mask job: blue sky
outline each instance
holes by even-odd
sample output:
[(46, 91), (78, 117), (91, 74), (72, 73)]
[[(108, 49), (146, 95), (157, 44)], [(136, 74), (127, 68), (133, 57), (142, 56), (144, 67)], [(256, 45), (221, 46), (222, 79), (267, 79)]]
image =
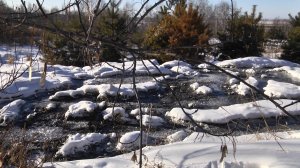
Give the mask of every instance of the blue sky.
[[(267, 18), (269, 19), (278, 17), (281, 18), (288, 18), (288, 14), (291, 13), (292, 15), (296, 15), (300, 10), (300, 1), (298, 0), (235, 0), (237, 7), (242, 9), (242, 11), (251, 11), (252, 5), (258, 5), (257, 9), (258, 11), (263, 13), (263, 18)], [(56, 7), (60, 7), (63, 5), (64, 1), (68, 2), (70, 0), (43, 0), (46, 2), (43, 4), (49, 8)], [(20, 4), (20, 0), (4, 0), (10, 5), (18, 5)], [(229, 0), (209, 0), (209, 3), (214, 4), (216, 4), (222, 1), (229, 2), (231, 1)], [(122, 1), (135, 2), (140, 2), (143, 0), (124, 0)], [(35, 2), (35, 0), (24, 0), (27, 2)], [(158, 0), (151, 0), (152, 4)]]

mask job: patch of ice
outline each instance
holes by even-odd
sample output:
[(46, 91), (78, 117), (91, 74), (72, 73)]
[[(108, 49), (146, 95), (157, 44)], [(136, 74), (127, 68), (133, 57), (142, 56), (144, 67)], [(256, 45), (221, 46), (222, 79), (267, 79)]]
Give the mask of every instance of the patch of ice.
[(0, 126), (5, 126), (10, 123), (14, 122), (20, 115), (22, 106), (25, 104), (25, 101), (20, 99), (18, 99), (4, 106), (0, 111), (0, 119), (2, 122), (1, 121)]
[(60, 154), (64, 156), (67, 156), (74, 155), (78, 152), (86, 152), (84, 151), (88, 150), (89, 146), (94, 145), (99, 143), (103, 143), (107, 136), (106, 134), (96, 133), (81, 134), (77, 133), (77, 134), (69, 136), (65, 143), (64, 144), (59, 150), (56, 154), (58, 155)]

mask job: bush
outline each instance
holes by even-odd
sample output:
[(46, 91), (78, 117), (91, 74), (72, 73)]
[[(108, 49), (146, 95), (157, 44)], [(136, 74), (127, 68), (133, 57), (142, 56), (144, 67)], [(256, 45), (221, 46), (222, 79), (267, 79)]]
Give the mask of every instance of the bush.
[(290, 32), (289, 31), (288, 39), (288, 43), (285, 45), (283, 47), (284, 50), (281, 58), (284, 59), (295, 62), (300, 63), (300, 26), (299, 26), (292, 28)]
[(264, 28), (258, 24), (262, 18), (261, 12), (257, 17), (256, 14), (256, 6), (253, 6), (252, 13), (249, 15), (246, 11), (244, 15), (241, 15), (239, 11), (235, 12), (234, 15), (233, 20), (228, 20), (227, 25), (227, 32), (218, 35), (223, 44), (221, 48), (221, 52), (225, 55), (229, 56), (231, 58), (243, 57), (247, 56), (256, 55), (260, 55), (263, 50), (264, 34)]
[(183, 56), (186, 58), (193, 58), (197, 57), (197, 53), (198, 49), (195, 48), (199, 47), (204, 48), (207, 44), (210, 35), (210, 31), (208, 29), (208, 25), (204, 23), (204, 16), (199, 12), (198, 7), (194, 7), (191, 3), (187, 6), (185, 0), (180, 0), (180, 2), (176, 4), (174, 11), (170, 14), (166, 12), (162, 12), (163, 16), (159, 23), (153, 26), (146, 32), (146, 36), (144, 42), (145, 46), (151, 49), (170, 49), (171, 51)]

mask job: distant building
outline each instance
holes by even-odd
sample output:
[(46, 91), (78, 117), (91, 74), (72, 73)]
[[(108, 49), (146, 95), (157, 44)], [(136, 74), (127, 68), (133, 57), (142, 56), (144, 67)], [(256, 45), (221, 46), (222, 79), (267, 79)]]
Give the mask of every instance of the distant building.
[(287, 30), (291, 27), (290, 23), (288, 19), (264, 19), (260, 21), (259, 24), (263, 26), (264, 26), (266, 32), (272, 28), (273, 27), (277, 27), (275, 26), (281, 27)]

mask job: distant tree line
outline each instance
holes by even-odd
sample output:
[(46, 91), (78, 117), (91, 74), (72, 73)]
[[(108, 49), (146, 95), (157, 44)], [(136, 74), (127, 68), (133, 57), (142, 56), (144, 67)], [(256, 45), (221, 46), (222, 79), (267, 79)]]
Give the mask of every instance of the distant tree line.
[[(288, 42), (284, 47), (284, 52), (282, 57), (294, 61), (298, 60), (293, 58), (299, 53), (299, 16), (290, 17), (292, 28), (289, 32), (274, 21), (274, 26), (266, 32), (264, 28), (260, 23), (263, 17), (262, 14), (257, 12), (257, 6), (253, 6), (251, 13), (246, 12), (244, 13), (234, 5), (223, 1), (216, 5), (210, 5), (208, 0), (197, 0), (192, 1), (180, 0), (174, 0), (166, 1), (165, 5), (161, 6), (159, 12), (152, 13), (143, 19), (143, 23), (138, 26), (134, 26), (132, 20), (138, 20), (140, 16), (131, 15), (128, 5), (122, 8), (120, 6), (121, 0), (112, 0), (107, 3), (102, 3), (103, 10), (93, 22), (93, 38), (105, 39), (109, 39), (112, 44), (116, 42), (120, 45), (142, 48), (154, 53), (148, 57), (157, 59), (160, 61), (165, 61), (173, 59), (204, 59), (203, 53), (209, 53), (214, 55), (223, 54), (218, 59), (229, 59), (248, 56), (261, 55), (264, 49), (263, 44), (267, 38), (283, 40), (287, 38)], [(44, 60), (51, 64), (75, 65), (80, 66), (87, 65), (93, 62), (110, 61), (121, 61), (123, 52), (113, 45), (102, 43), (94, 43), (90, 44), (89, 38), (86, 38), (93, 14), (88, 4), (77, 3), (73, 6), (79, 10), (61, 10), (54, 8), (45, 12), (52, 13), (47, 17), (52, 22), (45, 22), (42, 17), (43, 12), (38, 10), (38, 6), (32, 5), (23, 5), (13, 9), (0, 0), (0, 17), (13, 20), (21, 13), (27, 13), (26, 17), (31, 19), (30, 22), (34, 26), (23, 25), (7, 30), (7, 23), (13, 23), (0, 20), (0, 43), (34, 44), (40, 46), (44, 55)], [(60, 28), (65, 32), (70, 32), (81, 35), (72, 40), (61, 35), (61, 32), (49, 31), (42, 29), (36, 28), (35, 23), (45, 27), (53, 25)], [(221, 42), (217, 47), (217, 53), (209, 46), (208, 40), (213, 37), (218, 38)], [(90, 59), (83, 59), (88, 55)], [(39, 12), (27, 12), (36, 10)]]

